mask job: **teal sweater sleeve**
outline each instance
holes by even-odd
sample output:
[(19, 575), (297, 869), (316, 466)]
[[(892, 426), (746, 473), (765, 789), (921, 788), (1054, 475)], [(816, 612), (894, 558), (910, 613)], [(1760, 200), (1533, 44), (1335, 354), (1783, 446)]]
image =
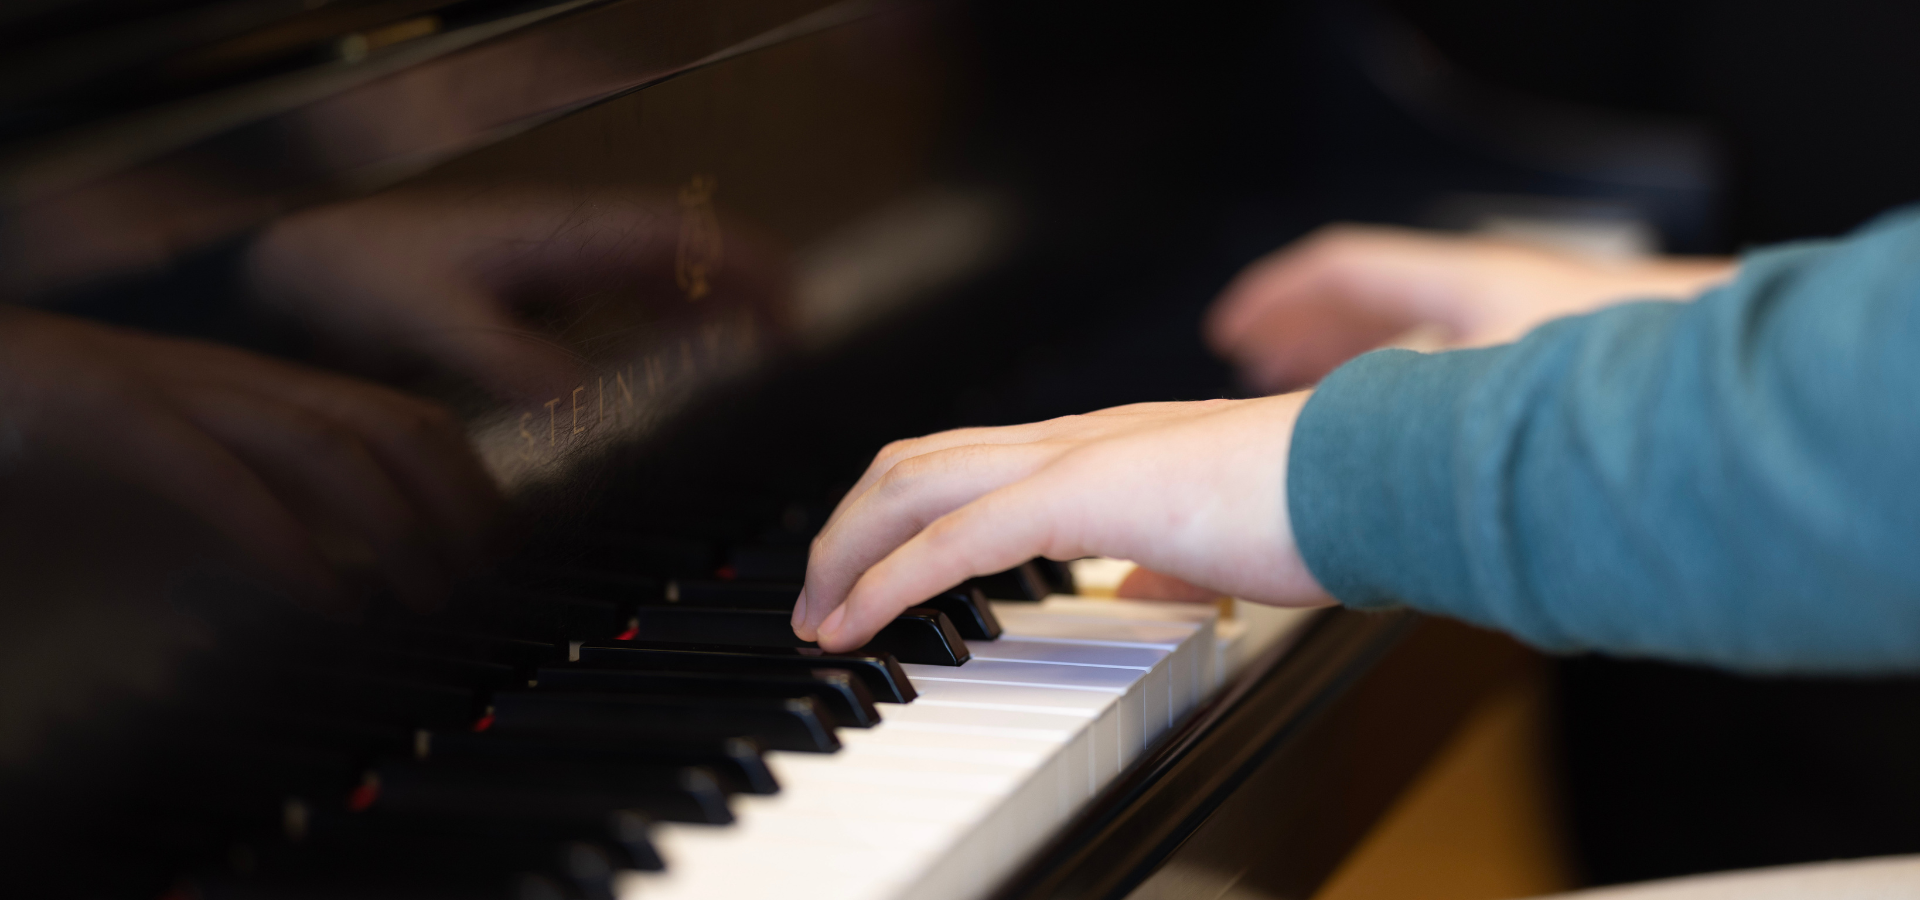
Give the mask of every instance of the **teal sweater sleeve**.
[(1513, 345), (1428, 355), (1388, 349), (1357, 358), (1326, 379), (1301, 413), (1289, 462), (1288, 507), (1303, 555), (1315, 577), (1342, 602), (1362, 608), (1401, 604), (1504, 630), (1540, 647), (1560, 651), (1592, 650), (1711, 664), (1750, 671), (1861, 672), (1920, 669), (1920, 207), (1888, 215), (1845, 240), (1787, 245), (1750, 254), (1734, 281), (1689, 303), (1641, 302), (1549, 323)]

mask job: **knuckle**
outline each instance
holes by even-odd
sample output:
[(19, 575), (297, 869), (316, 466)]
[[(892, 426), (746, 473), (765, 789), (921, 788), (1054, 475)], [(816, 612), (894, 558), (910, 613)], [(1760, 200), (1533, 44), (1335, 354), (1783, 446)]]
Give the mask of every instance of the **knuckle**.
[(914, 455), (913, 451), (918, 439), (898, 439), (890, 442), (881, 448), (875, 459), (876, 465), (889, 466)]
[(925, 456), (915, 456), (904, 459), (892, 466), (880, 480), (879, 487), (885, 496), (896, 496), (911, 491), (933, 473), (936, 464)]

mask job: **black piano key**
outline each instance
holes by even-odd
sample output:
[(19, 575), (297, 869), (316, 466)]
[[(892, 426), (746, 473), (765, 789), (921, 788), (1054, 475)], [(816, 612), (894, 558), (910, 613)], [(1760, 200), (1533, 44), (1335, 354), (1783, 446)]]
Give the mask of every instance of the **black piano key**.
[(482, 843), (512, 841), (537, 849), (541, 843), (555, 846), (569, 842), (586, 842), (605, 847), (619, 866), (654, 872), (665, 867), (649, 836), (653, 818), (637, 809), (615, 809), (609, 812), (562, 808), (555, 810), (475, 810), (462, 808), (455, 812), (398, 809), (396, 803), (384, 807), (376, 801), (357, 811), (311, 807), (301, 800), (297, 810), (290, 806), (283, 812), (282, 830), (288, 840), (295, 843), (311, 839), (322, 842), (343, 833), (367, 839), (405, 839), (413, 835)]
[(979, 588), (987, 598), (993, 600), (1038, 602), (1054, 591), (1056, 586), (1050, 582), (1037, 560), (1027, 562), (1003, 572), (972, 578), (962, 586)]
[[(614, 866), (653, 872), (666, 868), (649, 832), (654, 819), (640, 810), (613, 810), (607, 814), (562, 812), (545, 816), (539, 812), (502, 812), (466, 810), (457, 814), (399, 812), (370, 808), (364, 812), (333, 813), (329, 816), (347, 820), (343, 825), (329, 825), (326, 814), (315, 814), (309, 829), (323, 835), (335, 827), (350, 827), (369, 833), (369, 837), (432, 835), (453, 841), (496, 842), (510, 841), (535, 853), (531, 862), (545, 862), (541, 843), (566, 853), (569, 842), (582, 842), (603, 849)], [(579, 876), (581, 865), (565, 865), (569, 875)]]
[(676, 698), (639, 695), (524, 691), (498, 694), (494, 697), (493, 725), (510, 728), (600, 732), (682, 738), (722, 737), (751, 734), (772, 749), (833, 753), (841, 747), (821, 706), (811, 698)]
[[(383, 827), (395, 832), (419, 832), (484, 838), (556, 843), (580, 841), (600, 846), (611, 852), (612, 860), (618, 867), (646, 871), (660, 871), (666, 867), (650, 836), (651, 817), (637, 809), (617, 809), (605, 814), (544, 816), (536, 814), (463, 813), (459, 815), (391, 816)], [(377, 820), (380, 816), (374, 811), (367, 818)]]
[(388, 633), (375, 633), (368, 639), (380, 645), (418, 653), (502, 664), (527, 672), (541, 665), (566, 659), (565, 644), (558, 639), (530, 639), (491, 635), (477, 632), (423, 629), (407, 629)]
[[(208, 877), (196, 884), (201, 897), (257, 898), (398, 900), (404, 897), (435, 898), (482, 897), (545, 897), (613, 900), (617, 853), (596, 842), (532, 840), (522, 837), (399, 831), (356, 823), (322, 829), (300, 840), (253, 844), (243, 871)], [(525, 882), (529, 878), (549, 880), (549, 892), (525, 893)]]
[(627, 631), (630, 624), (628, 610), (632, 604), (609, 599), (525, 591), (496, 590), (458, 600), (448, 614), (449, 622), (468, 624), (482, 630), (530, 640), (595, 640), (612, 639)]
[(637, 608), (634, 614), (636, 625), (631, 639), (681, 643), (726, 644), (766, 647), (796, 647), (809, 645), (793, 633), (790, 614), (772, 610), (745, 610), (660, 606)]
[(618, 809), (635, 809), (659, 820), (722, 825), (733, 821), (722, 785), (713, 773), (698, 767), (639, 764), (561, 763), (521, 759), (404, 761), (380, 766), (350, 802), (353, 811), (377, 811), (400, 814), (448, 816), (501, 815), (557, 819), (604, 815)]
[(959, 666), (970, 660), (970, 651), (951, 621), (941, 612), (935, 609), (916, 607), (904, 611), (885, 627), (862, 650), (870, 651), (883, 650), (891, 653), (903, 662), (947, 666)]
[(1074, 580), (1070, 564), (1065, 561), (1057, 561), (1042, 557), (1029, 561), (1043, 582), (1047, 585), (1050, 593), (1072, 595), (1077, 593), (1077, 586)]
[[(797, 583), (699, 580), (678, 580), (668, 582), (661, 598), (662, 603), (681, 606), (713, 609), (776, 610), (790, 613), (802, 586)], [(965, 639), (992, 640), (1002, 635), (1002, 629), (982, 591), (977, 587), (963, 585), (919, 603), (919, 607), (939, 610), (951, 620), (958, 634)]]
[(572, 567), (673, 577), (708, 577), (724, 563), (722, 548), (716, 544), (699, 540), (634, 532), (606, 531), (584, 536), (565, 562)]
[(866, 685), (847, 670), (816, 669), (808, 673), (742, 673), (664, 672), (624, 669), (553, 666), (538, 670), (535, 679), (539, 690), (646, 694), (663, 696), (764, 697), (811, 697), (820, 702), (836, 726), (869, 728), (881, 721)]
[(780, 787), (764, 759), (762, 743), (751, 737), (680, 739), (601, 733), (561, 732), (494, 726), (485, 731), (421, 732), (416, 742), (418, 758), (429, 760), (523, 759), (606, 764), (641, 764), (703, 767), (713, 772), (728, 793), (775, 794)]
[(512, 665), (442, 654), (364, 645), (340, 649), (319, 656), (324, 663), (336, 666), (343, 671), (486, 691), (523, 687), (526, 679), (524, 672)]
[(829, 654), (816, 648), (755, 648), (721, 645), (682, 645), (635, 640), (618, 642), (587, 642), (576, 648), (575, 661), (586, 667), (610, 667), (673, 671), (747, 672), (806, 672), (821, 666), (849, 670), (861, 679), (878, 702), (909, 703), (917, 694), (895, 657), (890, 652)]
[(623, 855), (621, 861), (625, 867), (643, 871), (662, 871), (665, 867), (664, 862), (652, 840), (650, 832), (651, 820), (639, 812), (630, 810), (617, 810), (607, 815), (606, 840)]
[(669, 579), (632, 572), (570, 566), (562, 566), (525, 579), (526, 590), (537, 593), (549, 593), (612, 601), (625, 604), (662, 602)]
[(138, 778), (124, 787), (123, 793), (136, 802), (157, 801), (172, 807), (231, 812), (260, 808), (289, 793), (339, 794), (359, 783), (366, 769), (358, 756), (333, 749), (294, 743), (224, 729), (195, 735), (175, 735), (147, 750), (145, 761), (159, 777)]
[(690, 607), (718, 609), (766, 610), (791, 613), (800, 589), (799, 584), (737, 581), (680, 579), (668, 581), (660, 599), (661, 603)]
[(381, 723), (424, 728), (443, 728), (468, 726), (478, 719), (484, 707), (475, 691), (465, 688), (401, 678), (344, 671), (296, 670), (262, 675), (262, 683), (252, 686), (282, 713), (295, 714), (304, 711)]
[[(793, 633), (790, 613), (772, 610), (711, 609), (662, 606), (636, 608), (633, 639), (677, 643), (734, 645), (758, 647), (814, 647)], [(971, 657), (967, 647), (949, 620), (937, 610), (916, 608), (905, 611), (886, 626), (861, 651), (891, 653), (904, 662), (957, 667)]]
[(200, 715), (185, 723), (187, 728), (202, 733), (218, 733), (224, 729), (235, 729), (256, 737), (332, 750), (363, 762), (398, 756), (411, 756), (421, 729), (330, 714), (289, 714), (284, 710), (223, 710), (219, 716)]
[(1003, 629), (981, 588), (964, 585), (921, 602), (920, 607), (938, 610), (948, 618), (959, 635), (966, 640), (996, 640), (1003, 634)]
[(526, 679), (515, 667), (505, 664), (432, 655), (383, 653), (372, 657), (372, 661), (382, 669), (397, 675), (438, 683), (458, 685), (481, 691), (488, 691), (517, 688), (524, 685)]
[(809, 553), (806, 545), (796, 546), (749, 546), (735, 547), (728, 552), (726, 565), (737, 579), (748, 581), (804, 582)]

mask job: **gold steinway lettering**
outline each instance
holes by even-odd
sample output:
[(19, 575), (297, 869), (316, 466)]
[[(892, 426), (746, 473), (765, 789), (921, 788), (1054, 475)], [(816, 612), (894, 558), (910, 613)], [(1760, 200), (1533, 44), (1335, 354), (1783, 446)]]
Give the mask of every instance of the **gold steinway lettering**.
[(634, 399), (632, 390), (633, 368), (630, 363), (624, 373), (615, 372), (615, 385), (621, 392), (624, 404), (624, 409), (629, 412), (633, 409)]
[(530, 412), (524, 412), (520, 420), (519, 427), (519, 433), (526, 443), (523, 452), (523, 457), (531, 461), (534, 457), (534, 449), (537, 445), (537, 438), (527, 429), (534, 415)]

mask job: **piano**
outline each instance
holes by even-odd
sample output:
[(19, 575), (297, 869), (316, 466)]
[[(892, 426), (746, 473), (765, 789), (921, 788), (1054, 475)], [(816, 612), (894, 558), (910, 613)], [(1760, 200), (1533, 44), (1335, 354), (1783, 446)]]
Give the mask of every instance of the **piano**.
[[(1218, 389), (1220, 372), (1190, 357), (1114, 357), (1115, 321), (1164, 337), (1169, 295), (1191, 295), (1206, 221), (1235, 175), (1204, 164), (1223, 142), (1212, 101), (1265, 20), (1227, 5), (1176, 23), (1099, 5), (905, 0), (66, 0), (2, 11), (0, 280), (6, 303), (241, 346), (398, 385), (451, 407), (509, 503), (499, 548), (439, 611), (413, 612), (380, 593), (349, 619), (313, 613), (238, 568), (205, 529), (139, 491), (7, 473), (11, 505), (0, 543), (0, 881), (18, 896), (142, 898), (1056, 898), (1309, 897), (1517, 654), (1489, 636), (1407, 615), (1152, 603), (1085, 596), (1104, 561), (1037, 561), (927, 599), (859, 651), (823, 654), (786, 628), (810, 536), (877, 447), (901, 436)], [(513, 341), (445, 326), (382, 341), (339, 325), (343, 303), (384, 311), (476, 290), (528, 324)]]

